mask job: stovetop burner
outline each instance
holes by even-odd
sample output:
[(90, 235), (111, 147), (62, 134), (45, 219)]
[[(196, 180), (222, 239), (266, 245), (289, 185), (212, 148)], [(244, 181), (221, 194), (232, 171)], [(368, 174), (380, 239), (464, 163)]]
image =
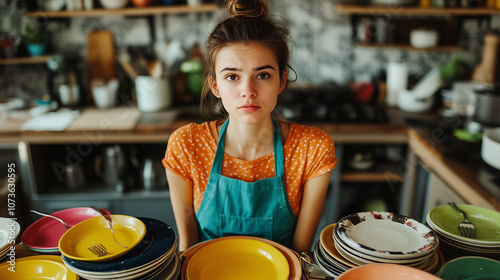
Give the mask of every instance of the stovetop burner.
[(368, 104), (359, 104), (350, 101), (346, 98), (350, 92), (349, 88), (339, 87), (328, 87), (324, 88), (301, 90), (295, 89), (284, 93), (277, 107), (277, 111), (290, 121), (305, 122), (330, 122), (334, 123), (379, 124), (388, 123), (388, 118), (385, 110), (374, 105)]

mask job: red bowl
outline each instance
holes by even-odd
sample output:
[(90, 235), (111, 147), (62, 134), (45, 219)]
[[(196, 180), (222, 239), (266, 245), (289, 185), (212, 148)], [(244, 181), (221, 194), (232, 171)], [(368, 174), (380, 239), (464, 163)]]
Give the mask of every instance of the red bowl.
[[(22, 235), (21, 240), (24, 245), (31, 249), (46, 250), (58, 250), (58, 246), (59, 240), (66, 231), (66, 230), (63, 224), (55, 219), (48, 217), (42, 217), (27, 228)], [(71, 208), (58, 211), (51, 214), (51, 215), (62, 219), (67, 225), (71, 227), (85, 220), (93, 217), (100, 216), (98, 212), (88, 207), (78, 207), (76, 208)], [(101, 209), (103, 213), (110, 215), (111, 213), (105, 209)]]

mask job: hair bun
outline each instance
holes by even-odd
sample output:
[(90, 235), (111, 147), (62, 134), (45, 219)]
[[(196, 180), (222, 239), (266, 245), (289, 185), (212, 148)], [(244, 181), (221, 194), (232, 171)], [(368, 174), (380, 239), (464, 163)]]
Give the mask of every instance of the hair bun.
[(226, 0), (226, 6), (229, 12), (232, 17), (245, 17), (256, 18), (268, 15), (268, 9), (266, 3), (262, 0)]

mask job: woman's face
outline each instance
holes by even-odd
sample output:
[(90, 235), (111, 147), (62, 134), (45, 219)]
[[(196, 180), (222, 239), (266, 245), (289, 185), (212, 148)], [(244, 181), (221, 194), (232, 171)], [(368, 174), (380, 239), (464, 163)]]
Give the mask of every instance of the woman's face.
[(275, 54), (270, 49), (259, 43), (252, 42), (250, 43), (232, 44), (221, 48), (216, 57), (215, 66), (216, 80), (210, 82), (212, 90), (215, 96), (222, 99), (222, 104), (231, 117), (235, 118), (243, 123), (250, 124), (258, 123), (270, 116), (276, 105), (278, 96), (284, 88), (287, 77), (286, 72), (281, 81), (278, 64)]

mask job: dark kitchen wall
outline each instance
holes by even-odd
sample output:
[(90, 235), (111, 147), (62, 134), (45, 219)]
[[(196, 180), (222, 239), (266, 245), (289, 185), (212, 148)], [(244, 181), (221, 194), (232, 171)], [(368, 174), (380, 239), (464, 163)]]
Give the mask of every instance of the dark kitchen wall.
[[(352, 31), (350, 17), (334, 13), (336, 0), (270, 0), (271, 12), (287, 20), (293, 35), (292, 50), (293, 59), (292, 64), (297, 73), (297, 83), (319, 85), (326, 83), (345, 84), (352, 80), (368, 82), (385, 70), (388, 61), (397, 60), (408, 62), (410, 75), (422, 75), (434, 65), (442, 65), (455, 57), (460, 57), (473, 66), (479, 62), (481, 58), (485, 28), (480, 22), (471, 19), (464, 22), (464, 29), (460, 36), (462, 50), (458, 52), (440, 52), (406, 51), (395, 49), (356, 48), (352, 41)], [(177, 41), (181, 43), (186, 53), (194, 44), (201, 44), (217, 20), (224, 16), (224, 11), (214, 13), (202, 14), (166, 15), (153, 17), (154, 32), (150, 31), (147, 18), (105, 17), (73, 18), (68, 20), (52, 19), (43, 22), (50, 34), (50, 53), (58, 52), (78, 57), (80, 61), (77, 65), (85, 78), (86, 36), (89, 31), (96, 29), (107, 29), (113, 32), (117, 49), (124, 49), (129, 46), (159, 45), (166, 41)], [(0, 100), (14, 96), (40, 96), (47, 92), (46, 84), (48, 77), (45, 65), (0, 65)], [(0, 34), (21, 40), (21, 25), (26, 20), (31, 20), (24, 17), (25, 8), (16, 1), (0, 0)], [(376, 18), (377, 30), (385, 30), (384, 17)], [(491, 24), (492, 28), (500, 28), (500, 21), (498, 17), (494, 17)], [(18, 49), (23, 54), (24, 49)]]

